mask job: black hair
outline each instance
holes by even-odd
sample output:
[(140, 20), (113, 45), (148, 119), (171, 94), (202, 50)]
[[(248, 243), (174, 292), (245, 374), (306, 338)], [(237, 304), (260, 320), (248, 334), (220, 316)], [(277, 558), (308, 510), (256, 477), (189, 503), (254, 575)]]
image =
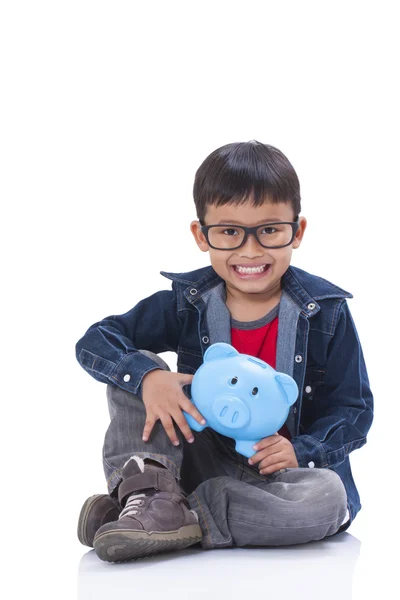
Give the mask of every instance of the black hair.
[(208, 205), (241, 204), (247, 201), (251, 197), (254, 206), (260, 206), (266, 201), (274, 203), (291, 203), (296, 217), (300, 214), (301, 207), (300, 186), (297, 175), (292, 165), (283, 153), (275, 147), (253, 140), (248, 142), (231, 143), (215, 150), (205, 159), (196, 172), (193, 189), (193, 193), (198, 220), (204, 225), (204, 219)]

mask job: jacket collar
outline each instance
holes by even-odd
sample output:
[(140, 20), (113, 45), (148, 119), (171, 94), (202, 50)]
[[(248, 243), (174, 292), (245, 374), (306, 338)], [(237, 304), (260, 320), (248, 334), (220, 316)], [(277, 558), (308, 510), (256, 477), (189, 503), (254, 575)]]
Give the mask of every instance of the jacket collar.
[(214, 270), (210, 265), (191, 272), (183, 273), (172, 273), (161, 271), (161, 275), (177, 283), (182, 284), (185, 286), (183, 293), (186, 299), (192, 304), (196, 303), (202, 296), (206, 292), (219, 284), (224, 283), (224, 281)]
[[(314, 316), (320, 309), (318, 301), (324, 299), (335, 298), (339, 299), (352, 298), (352, 294), (342, 289), (326, 280), (306, 272), (296, 267), (290, 266), (283, 276), (282, 281), (282, 288), (300, 308), (303, 313), (309, 317)], [(196, 303), (203, 294), (224, 281), (214, 270), (211, 265), (190, 272), (182, 273), (173, 273), (161, 271), (161, 275), (175, 282), (185, 286), (183, 293), (187, 300), (192, 304)]]
[(353, 298), (352, 294), (324, 279), (306, 272), (296, 267), (290, 266), (282, 278), (283, 289), (301, 309), (302, 313), (310, 317), (314, 316), (320, 309), (319, 301), (326, 299), (337, 299), (342, 300), (346, 298)]

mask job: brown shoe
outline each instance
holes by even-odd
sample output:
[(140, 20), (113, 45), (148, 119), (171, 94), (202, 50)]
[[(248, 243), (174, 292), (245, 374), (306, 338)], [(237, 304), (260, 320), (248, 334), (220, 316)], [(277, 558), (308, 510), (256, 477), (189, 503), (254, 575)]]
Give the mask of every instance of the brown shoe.
[(102, 494), (89, 497), (85, 502), (80, 513), (77, 532), (78, 538), (81, 543), (89, 547), (93, 547), (93, 539), (98, 529), (105, 524), (118, 519), (121, 509), (117, 501), (108, 495)]
[(195, 511), (191, 510), (187, 501), (173, 475), (166, 469), (146, 464), (138, 457), (132, 457), (123, 468), (121, 482), (118, 489), (119, 501), (123, 508), (118, 520), (104, 525), (97, 531), (94, 540), (94, 549), (100, 559), (110, 562), (124, 561), (163, 552), (185, 548), (201, 541), (202, 534)]

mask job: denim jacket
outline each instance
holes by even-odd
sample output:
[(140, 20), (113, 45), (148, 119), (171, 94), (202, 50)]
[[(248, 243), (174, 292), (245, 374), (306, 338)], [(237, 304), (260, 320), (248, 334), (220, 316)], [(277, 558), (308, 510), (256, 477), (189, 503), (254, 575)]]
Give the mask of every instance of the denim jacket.
[[(276, 370), (293, 376), (300, 391), (296, 402), (291, 408), (286, 424), (292, 436), (291, 440), (300, 467), (330, 468), (341, 477), (347, 492), (350, 523), (361, 508), (359, 495), (352, 476), (349, 459), (350, 452), (364, 445), (373, 417), (373, 399), (359, 339), (346, 300), (353, 296), (323, 279), (291, 266), (282, 277), (282, 294), (280, 303)], [(141, 301), (127, 313), (108, 317), (90, 327), (76, 345), (76, 356), (82, 367), (98, 381), (115, 385), (132, 393), (141, 395), (141, 381), (148, 372), (158, 367), (152, 359), (136, 351), (141, 348), (156, 353), (168, 351), (176, 352), (178, 372), (193, 374), (202, 363), (204, 353), (211, 343), (230, 342), (230, 314), (225, 303), (225, 283), (210, 266), (182, 274), (160, 272), (172, 282), (172, 289), (160, 291)]]

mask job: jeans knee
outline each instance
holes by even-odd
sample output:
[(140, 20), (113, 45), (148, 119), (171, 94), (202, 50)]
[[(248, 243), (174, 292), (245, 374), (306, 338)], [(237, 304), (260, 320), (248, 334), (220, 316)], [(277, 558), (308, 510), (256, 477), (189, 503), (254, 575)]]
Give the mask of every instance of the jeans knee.
[(325, 508), (329, 504), (332, 508), (336, 508), (339, 512), (347, 510), (347, 494), (343, 482), (337, 473), (329, 469), (319, 469), (319, 474), (322, 480), (321, 483)]
[(319, 472), (324, 477), (325, 485), (335, 491), (339, 495), (345, 494), (345, 488), (343, 483), (339, 475), (334, 471), (330, 469), (320, 469)]
[(213, 498), (220, 498), (231, 490), (232, 484), (236, 483), (232, 477), (223, 475), (221, 476), (213, 477), (205, 480), (200, 483), (196, 489), (196, 493), (201, 497), (206, 498), (209, 502)]

